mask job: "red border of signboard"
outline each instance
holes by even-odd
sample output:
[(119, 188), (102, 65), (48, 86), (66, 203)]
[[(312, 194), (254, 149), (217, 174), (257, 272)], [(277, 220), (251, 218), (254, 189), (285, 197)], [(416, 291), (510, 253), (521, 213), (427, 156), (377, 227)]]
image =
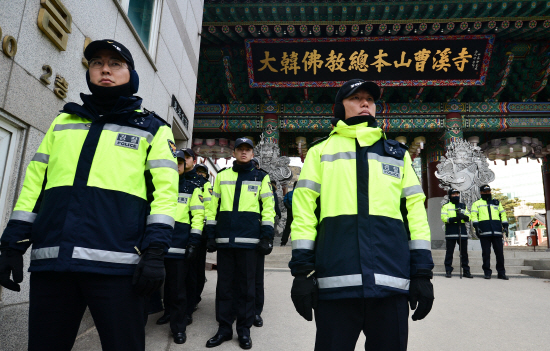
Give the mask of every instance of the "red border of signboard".
[(300, 82), (296, 81), (276, 82), (255, 82), (252, 61), (251, 43), (294, 43), (317, 42), (362, 42), (385, 41), (411, 41), (454, 40), (481, 39), (487, 39), (488, 41), (485, 52), (483, 56), (479, 79), (449, 80), (381, 80), (375, 81), (380, 87), (409, 86), (461, 86), (484, 85), (486, 81), (491, 55), (494, 47), (495, 35), (486, 35), (462, 35), (440, 36), (375, 37), (370, 37), (360, 38), (356, 37), (336, 38), (300, 38), (296, 39), (292, 38), (264, 39), (246, 39), (245, 44), (247, 59), (247, 65), (249, 85), (252, 88), (282, 88), (305, 87), (340, 87), (345, 81), (314, 81)]

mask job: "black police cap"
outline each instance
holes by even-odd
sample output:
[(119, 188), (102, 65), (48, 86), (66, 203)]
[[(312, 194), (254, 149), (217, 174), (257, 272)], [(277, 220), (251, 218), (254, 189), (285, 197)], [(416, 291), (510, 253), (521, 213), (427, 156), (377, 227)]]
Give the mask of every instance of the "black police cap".
[(235, 149), (244, 144), (246, 144), (250, 146), (252, 148), (254, 148), (253, 142), (250, 139), (246, 138), (242, 137), (244, 138), (238, 138), (235, 142)]
[(367, 81), (360, 79), (352, 79), (343, 84), (339, 90), (336, 96), (335, 102), (340, 103), (346, 98), (350, 96), (355, 93), (359, 89), (363, 89), (370, 93), (375, 101), (379, 99), (380, 95), (380, 90), (379, 86), (375, 83), (371, 81)]
[(102, 40), (97, 40), (90, 43), (85, 49), (84, 54), (86, 60), (90, 61), (93, 57), (99, 50), (104, 49), (114, 51), (121, 55), (133, 71), (135, 69), (134, 60), (129, 50), (122, 44), (118, 42), (111, 39), (104, 39)]

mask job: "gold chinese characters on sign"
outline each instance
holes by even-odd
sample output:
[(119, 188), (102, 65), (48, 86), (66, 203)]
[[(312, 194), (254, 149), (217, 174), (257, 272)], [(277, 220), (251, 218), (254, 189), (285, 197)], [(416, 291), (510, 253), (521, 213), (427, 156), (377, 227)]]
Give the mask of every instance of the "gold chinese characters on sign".
[[(330, 72), (354, 70), (362, 72), (368, 72), (369, 66), (373, 66), (380, 73), (384, 67), (394, 66), (396, 68), (403, 67), (408, 67), (412, 64), (412, 59), (407, 57), (407, 52), (402, 50), (401, 54), (400, 61), (394, 60), (393, 64), (384, 60), (389, 55), (383, 49), (379, 49), (377, 55), (373, 56), (374, 60), (372, 63), (366, 63), (369, 55), (363, 50), (353, 52), (348, 59), (348, 66), (345, 70), (346, 59), (342, 53), (336, 53), (333, 49), (328, 56), (324, 60), (316, 50), (306, 51), (302, 60), (304, 71), (312, 71), (315, 76), (322, 67), (326, 67)], [(456, 57), (449, 59), (452, 52), (450, 48), (446, 48), (443, 50), (437, 50), (432, 58), (433, 62), (432, 69), (436, 71), (444, 70), (446, 72), (451, 66), (450, 61), (452, 61), (458, 71), (463, 72), (466, 64), (473, 57), (468, 52), (467, 48), (463, 47)], [(297, 74), (299, 70), (303, 68), (298, 65), (299, 60), (298, 53), (293, 51), (289, 54), (285, 51), (282, 55), (280, 62), (281, 67), (280, 71), (286, 74)], [(426, 64), (432, 52), (424, 48), (410, 56), (415, 58), (415, 69), (419, 72), (423, 72)], [(270, 63), (278, 61), (276, 57), (271, 57), (270, 51), (264, 51), (265, 58), (259, 61), (264, 65), (258, 69), (259, 73), (267, 68), (273, 73), (280, 72)]]
[(38, 25), (41, 30), (56, 46), (60, 50), (65, 51), (67, 46), (68, 39), (68, 35), (71, 31), (72, 18), (71, 15), (60, 0), (41, 0), (41, 8), (38, 15)]

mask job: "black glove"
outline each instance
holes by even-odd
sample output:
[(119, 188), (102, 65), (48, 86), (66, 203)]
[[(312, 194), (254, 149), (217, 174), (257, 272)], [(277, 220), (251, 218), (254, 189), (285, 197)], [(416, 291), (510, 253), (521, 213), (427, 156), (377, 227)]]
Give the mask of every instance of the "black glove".
[(188, 245), (186, 248), (186, 261), (190, 262), (196, 260), (198, 256), (198, 251), (195, 245)]
[(291, 290), (291, 298), (297, 312), (308, 321), (312, 321), (313, 317), (312, 310), (317, 307), (318, 293), (318, 288), (316, 278), (311, 273), (309, 277), (305, 274), (300, 274), (295, 276)]
[(452, 217), (450, 218), (449, 219), (449, 223), (457, 223), (459, 222), (459, 218), (457, 217)]
[(207, 251), (211, 253), (216, 252), (217, 248), (217, 246), (216, 242), (214, 238), (209, 238), (206, 245)]
[(421, 320), (426, 317), (432, 308), (434, 297), (433, 286), (431, 282), (429, 277), (425, 276), (419, 277), (412, 277), (410, 281), (409, 296), (409, 302), (411, 310), (416, 310), (412, 316), (413, 321)]
[[(20, 287), (18, 283), (21, 283), (23, 280), (23, 255), (20, 251), (8, 248), (1, 251), (0, 258), (0, 285), (1, 285), (10, 290), (18, 292), (20, 291)], [(13, 275), (13, 280), (10, 280), (10, 275)]]
[(132, 282), (136, 293), (142, 296), (148, 296), (161, 287), (164, 281), (165, 276), (164, 257), (165, 256), (164, 249), (164, 245), (161, 243), (151, 243), (144, 253), (135, 270)]
[(271, 239), (265, 237), (261, 239), (260, 239), (259, 243), (258, 243), (256, 248), (258, 252), (264, 255), (268, 255), (272, 252), (273, 246), (273, 242)]

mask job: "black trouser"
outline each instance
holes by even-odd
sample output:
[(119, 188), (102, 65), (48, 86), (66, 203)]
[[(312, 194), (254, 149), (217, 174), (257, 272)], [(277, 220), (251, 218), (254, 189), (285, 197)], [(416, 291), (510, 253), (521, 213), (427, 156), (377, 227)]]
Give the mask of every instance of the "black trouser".
[[(445, 259), (444, 263), (446, 272), (452, 272), (453, 270), (452, 264), (454, 251), (455, 247), (458, 243), (459, 239), (446, 238), (446, 252)], [(462, 258), (461, 263), (462, 268), (464, 273), (469, 273), (470, 271), (468, 255), (468, 243), (467, 239), (461, 239), (460, 250)]]
[(291, 231), (291, 226), (293, 219), (293, 214), (292, 209), (287, 209), (287, 217), (285, 227), (282, 235), (281, 242), (282, 244), (286, 244), (288, 241)]
[(89, 308), (100, 338), (102, 349), (106, 351), (119, 351), (123, 350), (136, 351), (145, 350), (145, 332), (144, 325), (145, 299), (139, 296), (133, 291), (132, 276), (116, 276), (90, 273), (54, 272), (32, 272), (30, 278), (29, 337), (28, 351), (70, 351), (74, 344), (85, 309)]
[(177, 259), (165, 258), (166, 279), (164, 288), (165, 304), (165, 314), (170, 314), (170, 328), (173, 333), (185, 332), (187, 324), (187, 300), (186, 281), (189, 271), (189, 266), (185, 259)]
[[(206, 278), (205, 271), (206, 257), (207, 253), (206, 248), (206, 243), (202, 242), (199, 248), (198, 256), (196, 264), (197, 279), (196, 288), (196, 305), (201, 301), (201, 295), (203, 291), (205, 284)], [(193, 307), (194, 309), (194, 304)]]
[(253, 323), (255, 314), (254, 305), (256, 263), (256, 250), (252, 249), (218, 249), (217, 254), (217, 265), (218, 277), (216, 291), (216, 317), (219, 324), (219, 328), (218, 333), (227, 336), (232, 336), (232, 326), (234, 319), (233, 299), (234, 291), (234, 279), (237, 279), (238, 286), (237, 315), (237, 324), (236, 328), (239, 336), (250, 336), (249, 330)]
[(407, 349), (408, 329), (408, 321), (409, 309), (407, 295), (395, 295), (384, 298), (348, 299), (326, 300), (319, 300), (315, 313), (315, 320), (317, 329), (315, 347), (315, 351), (354, 351), (361, 330), (366, 337), (365, 350), (379, 351), (402, 351)]
[(188, 273), (186, 277), (185, 283), (187, 296), (186, 307), (186, 315), (191, 316), (194, 311), (194, 307), (197, 302), (197, 283), (198, 275), (197, 271), (198, 261), (196, 258), (194, 261), (188, 262)]
[(256, 266), (255, 287), (255, 315), (261, 315), (263, 308), (265, 299), (264, 290), (264, 275), (265, 255), (258, 253), (257, 254)]
[(483, 263), (482, 267), (486, 275), (491, 275), (492, 271), (490, 267), (491, 243), (496, 257), (496, 269), (499, 275), (504, 275), (505, 273), (504, 261), (503, 248), (503, 239), (500, 235), (498, 236), (480, 236), (480, 241), (482, 249), (482, 253)]

